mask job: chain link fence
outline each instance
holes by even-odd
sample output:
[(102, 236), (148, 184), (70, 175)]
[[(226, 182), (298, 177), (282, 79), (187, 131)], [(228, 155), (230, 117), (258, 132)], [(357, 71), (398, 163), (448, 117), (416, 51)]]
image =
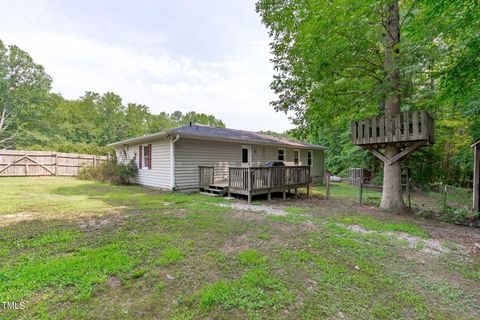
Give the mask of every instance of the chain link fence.
[[(405, 181), (402, 185), (405, 203), (407, 204), (413, 213), (426, 218), (433, 218), (458, 224), (462, 224), (480, 226), (480, 213), (472, 211), (473, 199), (473, 193), (472, 189), (458, 187), (442, 184), (433, 184), (421, 188), (413, 186)], [(382, 185), (376, 185), (369, 182), (364, 182), (352, 181), (348, 178), (342, 178), (340, 182), (327, 181), (323, 187), (325, 195), (332, 199), (349, 200), (364, 205), (380, 206), (382, 191)]]

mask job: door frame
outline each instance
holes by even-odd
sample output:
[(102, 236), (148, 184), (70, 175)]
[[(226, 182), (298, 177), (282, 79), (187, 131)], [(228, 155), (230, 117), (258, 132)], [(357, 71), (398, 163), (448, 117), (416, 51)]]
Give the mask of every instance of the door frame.
[[(252, 146), (248, 145), (242, 145), (241, 148), (240, 154), (240, 158), (241, 166), (244, 167), (248, 167), (252, 165)], [(248, 150), (248, 161), (247, 163), (243, 163), (243, 151), (244, 149)]]

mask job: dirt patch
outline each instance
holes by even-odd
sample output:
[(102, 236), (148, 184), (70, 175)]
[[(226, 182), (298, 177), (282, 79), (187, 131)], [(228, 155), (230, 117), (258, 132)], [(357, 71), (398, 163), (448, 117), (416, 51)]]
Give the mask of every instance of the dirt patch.
[(0, 218), (0, 226), (7, 226), (7, 225), (21, 222), (36, 219), (39, 215), (39, 213), (33, 212), (18, 212), (20, 213), (1, 215)]
[(246, 250), (250, 248), (250, 244), (248, 240), (252, 235), (251, 233), (247, 232), (247, 233), (237, 236), (228, 239), (220, 249), (221, 252), (228, 254)]
[(255, 212), (264, 213), (268, 215), (286, 216), (288, 213), (282, 209), (278, 207), (271, 206), (265, 205), (255, 205), (243, 203), (238, 203), (226, 204), (220, 203), (222, 204), (217, 204), (222, 207), (227, 207), (239, 210), (253, 211)]
[(115, 220), (114, 217), (103, 217), (99, 219), (90, 219), (82, 221), (80, 221), (78, 225), (82, 229), (101, 229), (106, 226), (113, 222)]
[(107, 286), (110, 288), (117, 288), (121, 287), (122, 283), (121, 279), (119, 277), (113, 276), (109, 276), (109, 278), (107, 280)]
[(254, 221), (264, 221), (265, 219), (265, 217), (254, 212), (250, 211), (240, 210), (242, 211), (236, 211), (235, 213), (235, 217), (243, 220)]
[(424, 239), (417, 237), (411, 235), (406, 233), (400, 232), (395, 232), (387, 231), (383, 232), (370, 230), (364, 228), (358, 225), (342, 225), (352, 231), (361, 233), (372, 234), (372, 233), (393, 236), (400, 240), (405, 240), (410, 248), (416, 248), (425, 253), (430, 254), (437, 254), (446, 253), (450, 251), (450, 250), (442, 245), (438, 240), (432, 239)]

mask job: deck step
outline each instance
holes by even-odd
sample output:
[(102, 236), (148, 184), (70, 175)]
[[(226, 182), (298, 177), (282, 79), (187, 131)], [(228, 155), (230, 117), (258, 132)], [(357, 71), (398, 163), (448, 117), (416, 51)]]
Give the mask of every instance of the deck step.
[(199, 192), (199, 194), (200, 194), (213, 197), (217, 197), (221, 196), (221, 194), (215, 193), (203, 192)]
[(220, 190), (224, 190), (228, 189), (228, 186), (212, 185), (211, 185), (207, 188), (210, 189)]
[(205, 191), (216, 193), (224, 193), (227, 191), (223, 189), (207, 188), (203, 188), (204, 192)]

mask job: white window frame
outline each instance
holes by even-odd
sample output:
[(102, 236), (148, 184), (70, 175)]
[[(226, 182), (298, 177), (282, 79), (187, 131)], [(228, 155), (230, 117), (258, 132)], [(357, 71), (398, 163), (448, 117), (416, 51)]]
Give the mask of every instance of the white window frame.
[[(307, 153), (307, 165), (312, 166), (313, 166), (313, 152), (312, 150), (308, 150)], [(310, 154), (310, 158), (309, 157)], [(310, 159), (310, 163), (309, 162)]]
[[(301, 159), (301, 154), (299, 149), (294, 149), (293, 154), (293, 159), (294, 165), (300, 165)], [(296, 164), (295, 162), (295, 153), (298, 152), (298, 156)]]
[[(247, 167), (251, 166), (252, 162), (252, 147), (247, 145), (242, 145), (241, 147), (240, 158), (241, 166), (243, 167)], [(244, 149), (248, 150), (248, 162), (244, 163), (243, 160), (243, 151)]]
[[(148, 144), (144, 144), (143, 146), (142, 144), (142, 170), (149, 170), (148, 162), (150, 161), (149, 157), (150, 157), (148, 150), (149, 150)], [(147, 153), (144, 151), (147, 150)]]
[[(286, 149), (284, 148), (278, 148), (277, 153), (277, 160), (280, 161), (286, 161)], [(280, 150), (284, 151), (283, 152), (283, 159), (279, 159), (280, 155)]]

